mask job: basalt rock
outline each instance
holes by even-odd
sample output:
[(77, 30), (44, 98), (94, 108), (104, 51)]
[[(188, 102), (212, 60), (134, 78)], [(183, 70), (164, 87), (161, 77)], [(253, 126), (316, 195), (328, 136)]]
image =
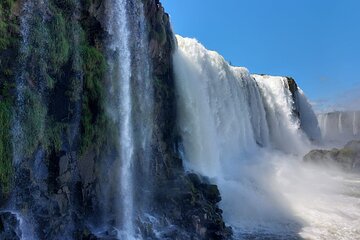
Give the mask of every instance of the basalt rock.
[(342, 148), (340, 149), (335, 148), (331, 150), (313, 150), (304, 156), (304, 161), (319, 164), (331, 165), (335, 165), (341, 168), (346, 171), (355, 172), (360, 172), (360, 141), (352, 141), (348, 143)]

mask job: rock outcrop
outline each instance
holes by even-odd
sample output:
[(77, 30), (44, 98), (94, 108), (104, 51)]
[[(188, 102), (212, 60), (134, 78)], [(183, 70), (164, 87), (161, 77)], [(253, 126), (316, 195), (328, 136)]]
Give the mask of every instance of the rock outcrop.
[(319, 164), (331, 165), (335, 165), (341, 168), (346, 171), (353, 172), (360, 172), (360, 141), (349, 141), (343, 148), (339, 149), (335, 148), (331, 150), (313, 150), (304, 156), (304, 161)]

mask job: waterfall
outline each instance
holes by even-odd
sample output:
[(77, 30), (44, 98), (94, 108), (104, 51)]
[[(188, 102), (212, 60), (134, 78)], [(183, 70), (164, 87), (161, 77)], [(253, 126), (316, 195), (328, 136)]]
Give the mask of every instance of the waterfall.
[(358, 135), (358, 127), (359, 123), (357, 121), (357, 114), (355, 111), (353, 114), (353, 128), (352, 126), (353, 130), (353, 134), (354, 136)]
[[(254, 75), (264, 98), (265, 102), (268, 123), (272, 147), (288, 153), (292, 153), (301, 152), (304, 145), (307, 141), (300, 129), (300, 122), (298, 118), (294, 116), (293, 110), (294, 110), (294, 101), (291, 93), (289, 89), (288, 80), (284, 77), (278, 77)], [(310, 107), (306, 106), (308, 110), (312, 112)]]
[(341, 111), (339, 115), (338, 118), (339, 116), (338, 122), (338, 126), (339, 134), (342, 134), (343, 132), (342, 118), (342, 114)]
[[(189, 163), (193, 169), (211, 176), (218, 174), (218, 169), (222, 169), (227, 161), (232, 161), (256, 150), (260, 146), (271, 146), (284, 151), (299, 152), (307, 140), (300, 128), (300, 122), (293, 114), (293, 101), (286, 78), (255, 75), (251, 76), (246, 69), (229, 66), (221, 56), (214, 52), (207, 50), (196, 41), (177, 36), (179, 46), (174, 58), (179, 96), (178, 106), (180, 114), (179, 122), (187, 155), (192, 157)], [(308, 107), (307, 111), (313, 111), (307, 106), (303, 107)]]
[[(214, 52), (209, 52), (194, 40), (185, 39), (177, 36), (179, 48), (174, 57), (174, 64), (177, 77), (176, 86), (179, 93), (178, 106), (179, 110), (179, 124), (188, 161), (191, 168), (205, 175), (214, 177), (223, 171), (226, 163), (243, 155), (252, 149), (256, 148), (256, 141), (252, 123), (261, 125), (256, 125), (258, 141), (263, 143), (267, 141), (267, 129), (264, 110), (259, 93), (248, 98), (247, 95), (253, 93), (247, 89), (256, 83), (246, 70), (242, 68), (234, 68), (226, 64), (223, 58)], [(250, 119), (250, 111), (259, 110), (258, 119)], [(255, 99), (255, 104), (261, 105), (258, 109), (250, 108), (249, 101)]]
[(72, 24), (71, 31), (74, 52), (72, 58), (72, 68), (74, 69), (75, 73), (71, 84), (74, 86), (81, 86), (72, 90), (74, 91), (73, 96), (79, 96), (79, 99), (73, 99), (75, 102), (73, 108), (74, 113), (71, 121), (72, 129), (70, 135), (70, 142), (71, 148), (75, 149), (77, 143), (77, 139), (80, 127), (82, 107), (81, 105), (82, 101), (83, 89), (84, 75), (83, 77), (82, 60), (80, 54), (80, 35), (81, 27), (78, 21), (81, 15), (81, 8), (79, 0), (74, 1), (75, 6), (75, 10), (72, 14), (71, 23)]
[[(45, 50), (43, 46), (47, 38), (47, 31), (44, 25), (47, 6), (47, 1), (33, 1), (25, 0), (22, 5), (20, 23), (21, 42), (19, 51), (20, 59), (17, 73), (15, 77), (16, 89), (16, 96), (12, 124), (13, 163), (15, 167), (15, 180), (16, 186), (11, 197), (7, 211), (15, 215), (19, 222), (19, 228), (17, 231), (22, 240), (27, 240), (38, 239), (36, 229), (38, 225), (30, 209), (34, 206), (28, 206), (29, 203), (24, 201), (25, 197), (29, 197), (24, 183), (28, 181), (27, 177), (24, 173), (24, 169), (29, 165), (34, 173), (35, 180), (40, 181), (45, 179), (42, 173), (43, 172), (44, 156), (41, 144), (41, 139), (45, 133), (46, 100), (44, 96), (46, 88), (46, 70), (42, 67), (45, 62)], [(38, 19), (38, 24), (42, 26), (41, 41), (35, 43), (42, 47), (35, 53), (31, 47), (35, 41), (40, 41), (35, 39), (33, 32)], [(29, 69), (29, 63), (32, 57), (38, 58), (37, 60), (39, 65)], [(37, 79), (29, 79), (30, 72), (37, 75)], [(37, 122), (33, 122), (31, 118), (34, 114), (38, 116)], [(28, 109), (33, 109), (33, 113)], [(29, 212), (24, 211), (25, 208)]]
[[(151, 151), (151, 147), (150, 143), (152, 135), (153, 94), (152, 83), (150, 72), (151, 67), (149, 62), (147, 41), (148, 42), (147, 29), (142, 2), (133, 0), (110, 0), (106, 3), (108, 42), (108, 60), (110, 68), (109, 73), (112, 84), (110, 88), (110, 93), (112, 97), (109, 102), (109, 113), (118, 125), (119, 133), (119, 140), (118, 144), (120, 167), (118, 180), (119, 188), (119, 199), (117, 211), (118, 221), (117, 226), (119, 239), (133, 239), (138, 233), (135, 224), (135, 216), (144, 209), (140, 209), (141, 203), (135, 202), (135, 198), (139, 195), (147, 193), (151, 181), (148, 178), (150, 165)], [(142, 176), (143, 182), (136, 175)]]
[[(224, 211), (225, 220), (242, 233), (258, 231), (263, 232), (280, 231), (283, 237), (296, 232), (297, 220), (290, 214), (274, 187), (279, 162), (272, 155), (280, 156), (285, 153), (292, 154), (302, 154), (309, 148), (310, 142), (301, 125), (299, 118), (295, 115), (294, 98), (290, 91), (287, 78), (258, 75), (250, 75), (247, 69), (231, 66), (217, 53), (206, 49), (195, 40), (177, 36), (178, 48), (174, 55), (174, 61), (176, 80), (176, 89), (178, 96), (178, 122), (184, 148), (185, 163), (188, 169), (209, 177), (218, 185), (222, 196), (221, 206)], [(299, 97), (302, 101), (299, 111), (304, 117), (312, 120), (315, 126), (305, 126), (306, 131), (315, 135), (319, 134), (315, 115), (301, 91)]]
[(296, 93), (295, 100), (297, 105), (297, 109), (299, 112), (299, 118), (301, 126), (301, 128), (305, 133), (308, 137), (311, 140), (318, 143), (322, 141), (320, 126), (319, 128), (320, 121), (318, 121), (317, 117), (314, 111), (313, 110), (311, 105), (301, 88), (298, 88), (298, 90)]
[(130, 235), (134, 235), (134, 228), (133, 223), (134, 219), (133, 192), (133, 182), (132, 169), (134, 149), (133, 129), (131, 116), (132, 112), (131, 83), (131, 65), (130, 32), (128, 18), (128, 8), (126, 0), (122, 0), (118, 1), (109, 1), (109, 5), (108, 9), (112, 9), (109, 13), (108, 33), (112, 36), (110, 49), (117, 53), (117, 62), (110, 66), (111, 68), (111, 75), (115, 75), (118, 79), (116, 88), (119, 88), (119, 96), (117, 97), (117, 101), (119, 124), (119, 151), (121, 162), (122, 160), (119, 181), (120, 186), (121, 200), (119, 211), (120, 219), (123, 221), (122, 226), (118, 226), (118, 229)]
[(13, 159), (14, 164), (19, 164), (22, 158), (24, 139), (25, 138), (22, 125), (21, 125), (23, 121), (25, 112), (25, 105), (24, 107), (25, 101), (26, 79), (25, 78), (26, 59), (28, 58), (29, 52), (30, 30), (30, 22), (33, 12), (34, 5), (33, 1), (25, 1), (23, 6), (20, 24), (20, 30), (22, 38), (20, 49), (20, 53), (23, 57), (23, 60), (20, 64), (20, 68), (16, 77), (16, 103), (15, 112), (13, 115), (12, 135), (13, 137)]
[(321, 131), (322, 129), (322, 137), (323, 139), (327, 137), (327, 129), (326, 131), (327, 127), (328, 115), (326, 114), (324, 115), (319, 115), (319, 120), (320, 126), (319, 124)]
[(323, 137), (324, 144), (329, 144), (332, 146), (339, 147), (345, 144), (351, 140), (359, 140), (360, 138), (358, 131), (360, 123), (356, 120), (359, 114), (359, 111), (345, 111), (341, 112), (336, 112), (322, 113), (317, 116), (319, 120), (321, 132)]

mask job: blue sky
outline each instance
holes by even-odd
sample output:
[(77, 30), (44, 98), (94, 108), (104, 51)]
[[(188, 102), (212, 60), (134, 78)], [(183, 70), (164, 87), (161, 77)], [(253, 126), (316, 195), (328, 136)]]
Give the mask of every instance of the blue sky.
[(173, 27), (175, 32), (183, 36), (196, 38), (207, 48), (218, 52), (234, 65), (247, 67), (253, 73), (261, 73), (291, 76), (295, 78), (317, 109), (346, 107), (360, 109), (360, 0), (210, 0), (162, 0), (165, 10), (170, 14)]

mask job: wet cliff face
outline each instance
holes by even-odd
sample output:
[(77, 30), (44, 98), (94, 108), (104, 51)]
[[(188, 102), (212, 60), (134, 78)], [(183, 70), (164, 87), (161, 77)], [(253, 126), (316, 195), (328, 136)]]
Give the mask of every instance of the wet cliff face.
[[(95, 234), (91, 233), (93, 225), (103, 225), (113, 221), (115, 217), (110, 214), (114, 197), (104, 203), (104, 196), (114, 188), (109, 170), (113, 165), (117, 148), (113, 125), (106, 111), (107, 92), (109, 81), (106, 75), (108, 68), (106, 57), (105, 0), (37, 1), (16, 1), (8, 0), (0, 3), (0, 127), (0, 161), (1, 205), (5, 212), (1, 217), (1, 236), (17, 240), (16, 235), (25, 234), (51, 239), (61, 236), (70, 239), (96, 239)], [(143, 0), (145, 17), (148, 24), (148, 49), (151, 60), (154, 86), (154, 110), (153, 157), (151, 161), (151, 178), (155, 189), (149, 199), (151, 210), (158, 219), (156, 223), (138, 221), (142, 236), (155, 238), (155, 232), (162, 231), (161, 237), (181, 238), (185, 237), (220, 239), (230, 236), (230, 230), (225, 227), (218, 204), (220, 197), (216, 186), (193, 174), (186, 174), (177, 150), (178, 136), (176, 128), (176, 110), (172, 56), (176, 45), (167, 15), (158, 0)], [(29, 232), (22, 232), (17, 214), (29, 216)], [(21, 132), (12, 130), (17, 123)], [(104, 232), (104, 236), (113, 234)]]
[(0, 72), (0, 124), (1, 128), (0, 133), (0, 161), (1, 165), (0, 170), (0, 181), (1, 185), (0, 194), (0, 203), (3, 203), (4, 199), (8, 197), (11, 187), (11, 178), (13, 170), (12, 171), (11, 162), (11, 138), (9, 128), (10, 130), (11, 114), (11, 106), (13, 102), (12, 94), (13, 88), (13, 81), (15, 65), (15, 61), (18, 51), (20, 39), (19, 38), (19, 20), (16, 14), (15, 8), (13, 1), (3, 1), (0, 5), (0, 63), (1, 67)]

